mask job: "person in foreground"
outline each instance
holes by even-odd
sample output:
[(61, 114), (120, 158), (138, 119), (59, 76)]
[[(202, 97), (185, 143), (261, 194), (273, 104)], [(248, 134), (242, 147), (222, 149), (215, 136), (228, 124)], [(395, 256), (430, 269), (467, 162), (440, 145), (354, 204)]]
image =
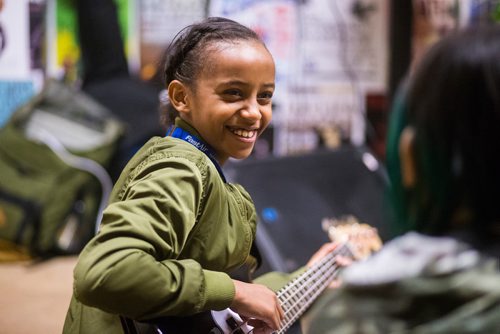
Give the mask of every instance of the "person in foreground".
[[(165, 75), (170, 115), (177, 115), (164, 138), (155, 137), (148, 141), (129, 162), (115, 185), (108, 207), (104, 211), (100, 230), (80, 254), (74, 273), (74, 292), (64, 326), (64, 333), (123, 333), (139, 323), (152, 323), (167, 316), (187, 316), (210, 310), (232, 309), (255, 327), (254, 333), (268, 333), (279, 328), (284, 314), (275, 292), (264, 285), (235, 280), (228, 274), (243, 267), (255, 269), (256, 255), (253, 246), (256, 230), (256, 212), (250, 196), (241, 186), (226, 182), (221, 167), (229, 158), (243, 159), (249, 156), (257, 138), (270, 123), (272, 100), (275, 87), (275, 65), (271, 55), (263, 43), (253, 31), (231, 20), (220, 18), (208, 18), (181, 31), (167, 50)], [(334, 249), (335, 244), (324, 244), (310, 261), (320, 258)]]
[(337, 291), (324, 296), (307, 315), (306, 333), (358, 333), (382, 334), (393, 333), (500, 333), (500, 275), (499, 270), (500, 248), (500, 96), (500, 25), (465, 29), (446, 37), (429, 50), (410, 79), (401, 99), (394, 104), (388, 142), (388, 169), (391, 179), (393, 201), (400, 233), (407, 232), (386, 244), (381, 251), (364, 262), (356, 263), (345, 270), (342, 276), (343, 286)]

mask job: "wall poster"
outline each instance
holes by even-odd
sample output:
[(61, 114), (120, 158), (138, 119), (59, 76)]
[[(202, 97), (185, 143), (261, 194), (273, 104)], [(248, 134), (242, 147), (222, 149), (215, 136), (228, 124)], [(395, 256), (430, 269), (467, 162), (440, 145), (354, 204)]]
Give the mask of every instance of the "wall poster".
[(4, 125), (16, 108), (29, 99), (34, 93), (34, 89), (33, 70), (38, 63), (36, 58), (32, 58), (35, 48), (31, 48), (30, 35), (30, 0), (3, 0), (0, 7), (0, 128)]

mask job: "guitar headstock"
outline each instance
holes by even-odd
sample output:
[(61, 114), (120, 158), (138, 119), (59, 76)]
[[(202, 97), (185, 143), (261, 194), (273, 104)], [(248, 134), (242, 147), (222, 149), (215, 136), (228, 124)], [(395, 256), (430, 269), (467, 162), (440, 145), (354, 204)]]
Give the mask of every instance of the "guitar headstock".
[(347, 215), (339, 218), (324, 218), (322, 221), (322, 228), (328, 235), (330, 240), (336, 242), (348, 245), (356, 260), (360, 260), (366, 258), (374, 252), (378, 251), (382, 246), (382, 241), (378, 234), (377, 229), (367, 224), (359, 222), (357, 218), (351, 215)]

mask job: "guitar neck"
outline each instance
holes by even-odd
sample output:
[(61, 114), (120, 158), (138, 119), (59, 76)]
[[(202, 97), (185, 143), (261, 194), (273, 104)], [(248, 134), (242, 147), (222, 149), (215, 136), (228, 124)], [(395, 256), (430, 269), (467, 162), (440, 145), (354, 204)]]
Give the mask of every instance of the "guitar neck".
[(340, 268), (335, 259), (337, 255), (353, 256), (347, 245), (343, 245), (326, 256), (314, 265), (278, 291), (278, 297), (285, 313), (285, 317), (282, 328), (275, 333), (280, 334), (285, 333), (288, 328), (302, 315), (320, 294), (337, 276)]

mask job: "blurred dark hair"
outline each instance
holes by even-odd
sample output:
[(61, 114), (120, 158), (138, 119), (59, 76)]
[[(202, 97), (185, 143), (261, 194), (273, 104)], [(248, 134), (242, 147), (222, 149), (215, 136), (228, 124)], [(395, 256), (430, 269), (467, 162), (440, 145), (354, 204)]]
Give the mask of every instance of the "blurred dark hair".
[[(210, 17), (200, 22), (189, 26), (179, 32), (166, 50), (164, 72), (164, 82), (166, 89), (172, 80), (178, 80), (194, 89), (194, 82), (201, 70), (207, 65), (208, 53), (217, 49), (213, 47), (216, 42), (235, 42), (243, 40), (254, 40), (264, 44), (260, 38), (253, 30), (230, 19), (218, 17)], [(162, 123), (165, 125), (172, 123), (178, 113), (172, 105), (166, 100), (163, 100), (163, 108)]]
[[(487, 237), (500, 232), (500, 127), (500, 25), (467, 28), (445, 37), (431, 48), (421, 61), (409, 83), (402, 102), (396, 103), (393, 112), (393, 128), (388, 140), (388, 170), (391, 177), (393, 202), (396, 206), (399, 221), (405, 230), (414, 229), (425, 233), (437, 235), (446, 234), (454, 230), (467, 230), (478, 236)], [(414, 152), (416, 157), (417, 185), (413, 190), (402, 189), (399, 168), (394, 165), (399, 164), (395, 143), (405, 125), (412, 125), (415, 130), (415, 141)]]

